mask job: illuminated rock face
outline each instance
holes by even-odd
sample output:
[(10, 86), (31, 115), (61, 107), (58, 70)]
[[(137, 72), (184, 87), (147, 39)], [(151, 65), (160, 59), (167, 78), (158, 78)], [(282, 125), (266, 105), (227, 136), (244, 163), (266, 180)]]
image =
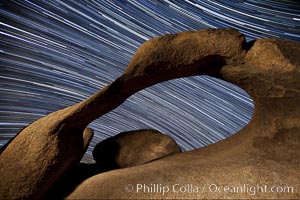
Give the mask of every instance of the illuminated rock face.
[(93, 151), (93, 156), (98, 165), (102, 166), (106, 170), (110, 170), (135, 166), (139, 165), (173, 154), (181, 152), (180, 148), (172, 138), (155, 130), (147, 129), (143, 130), (124, 132), (119, 134), (115, 136), (102, 141), (96, 145)]
[[(292, 198), (299, 199), (300, 161), (300, 89), (300, 45), (292, 42), (268, 39), (257, 40), (252, 44), (246, 43), (242, 34), (232, 29), (222, 29), (180, 33), (158, 37), (144, 43), (137, 51), (123, 75), (105, 88), (82, 102), (51, 114), (35, 122), (22, 131), (8, 146), (1, 155), (0, 161), (1, 177), (1, 198), (33, 198), (42, 197), (49, 188), (62, 174), (79, 161), (92, 135), (91, 130), (85, 128), (90, 122), (118, 106), (132, 94), (146, 87), (166, 80), (193, 75), (208, 75), (217, 77), (235, 84), (246, 90), (254, 100), (254, 115), (249, 124), (233, 136), (222, 141), (203, 148), (166, 157), (143, 165), (102, 173), (87, 179), (75, 189), (70, 198), (90, 199), (159, 198), (192, 198)], [(245, 189), (238, 192), (233, 188), (239, 186)], [(254, 191), (253, 187), (267, 188), (265, 192), (261, 189)], [(277, 193), (269, 190), (277, 187)], [(283, 189), (289, 187), (289, 193)]]

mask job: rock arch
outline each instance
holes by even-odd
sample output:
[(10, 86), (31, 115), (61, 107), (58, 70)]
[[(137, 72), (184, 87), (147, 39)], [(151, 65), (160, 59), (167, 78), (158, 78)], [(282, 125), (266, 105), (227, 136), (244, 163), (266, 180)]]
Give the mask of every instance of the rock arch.
[[(74, 198), (161, 198), (161, 193), (149, 193), (125, 192), (124, 187), (128, 184), (136, 184), (140, 182), (145, 184), (158, 183), (166, 184), (170, 186), (175, 183), (186, 184), (205, 185), (217, 180), (217, 184), (230, 185), (242, 184), (241, 180), (247, 179), (247, 184), (256, 184), (262, 182), (266, 184), (278, 184), (283, 180), (294, 186), (299, 188), (299, 150), (300, 120), (300, 109), (297, 105), (300, 99), (300, 82), (299, 78), (300, 61), (298, 57), (300, 53), (300, 44), (272, 39), (262, 39), (250, 44), (245, 42), (244, 36), (236, 30), (230, 29), (215, 29), (181, 33), (155, 38), (144, 43), (135, 54), (124, 73), (118, 79), (83, 102), (60, 110), (38, 120), (23, 130), (8, 146), (1, 155), (0, 161), (1, 177), (1, 198), (41, 198), (53, 183), (69, 168), (79, 162), (92, 136), (92, 131), (85, 128), (90, 122), (118, 106), (132, 94), (144, 88), (159, 82), (176, 78), (203, 74), (217, 77), (235, 84), (247, 91), (254, 100), (254, 114), (251, 122), (238, 133), (227, 139), (204, 148), (176, 155), (141, 166), (104, 173), (90, 178), (81, 184), (69, 197)], [(236, 194), (203, 192), (179, 193), (170, 192), (164, 195), (168, 198), (233, 198), (252, 197), (250, 193), (242, 193)], [(278, 198), (299, 198), (299, 192), (285, 194), (273, 194)], [(260, 193), (257, 198), (270, 198), (269, 193)]]

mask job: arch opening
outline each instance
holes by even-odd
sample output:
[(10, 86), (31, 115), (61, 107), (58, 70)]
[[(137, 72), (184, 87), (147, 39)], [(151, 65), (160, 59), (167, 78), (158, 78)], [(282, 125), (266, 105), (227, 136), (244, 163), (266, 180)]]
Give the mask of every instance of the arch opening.
[(245, 126), (246, 126), (251, 119), (253, 112), (253, 102), (250, 96), (242, 89), (235, 85), (213, 77), (202, 75), (175, 79), (159, 83), (149, 87), (136, 93), (127, 99), (122, 105), (91, 123), (91, 128), (95, 130), (95, 135), (82, 161), (87, 162), (93, 162), (91, 154), (94, 146), (99, 142), (109, 137), (117, 134), (121, 132), (148, 128), (155, 129), (168, 135), (175, 139), (183, 151), (191, 150), (203, 147), (227, 138), (236, 133)]

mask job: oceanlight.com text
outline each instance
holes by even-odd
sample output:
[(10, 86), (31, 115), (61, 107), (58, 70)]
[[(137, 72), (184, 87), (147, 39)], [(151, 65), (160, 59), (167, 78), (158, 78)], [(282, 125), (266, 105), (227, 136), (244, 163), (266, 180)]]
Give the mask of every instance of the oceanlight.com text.
[(260, 184), (252, 185), (248, 184), (234, 185), (221, 185), (213, 183), (200, 185), (194, 184), (182, 184), (176, 183), (171, 185), (155, 183), (147, 184), (140, 183), (136, 184), (129, 184), (124, 187), (126, 192), (145, 193), (159, 193), (163, 195), (170, 193), (203, 193), (207, 192), (212, 193), (247, 193), (251, 195), (255, 195), (259, 193), (293, 193), (297, 191), (293, 186), (285, 185), (266, 185)]

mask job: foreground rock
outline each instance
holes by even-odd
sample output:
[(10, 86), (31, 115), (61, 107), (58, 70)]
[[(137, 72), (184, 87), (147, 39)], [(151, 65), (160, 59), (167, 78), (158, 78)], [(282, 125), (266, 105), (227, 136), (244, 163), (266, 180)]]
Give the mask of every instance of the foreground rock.
[[(203, 148), (171, 156), (140, 166), (116, 170), (91, 177), (82, 183), (68, 198), (74, 199), (78, 198), (117, 199), (159, 199), (163, 198), (176, 199), (203, 199), (225, 199), (229, 198), (240, 199), (300, 199), (300, 105), (300, 44), (281, 40), (263, 39), (255, 41), (252, 47), (243, 42), (242, 36), (234, 37), (237, 32), (231, 31), (207, 31), (203, 36), (201, 32), (186, 33), (158, 38), (145, 43), (136, 53), (125, 74), (134, 74), (141, 77), (148, 77), (140, 81), (146, 85), (153, 80), (160, 81), (165, 78), (199, 74), (204, 69), (225, 80), (235, 84), (246, 90), (254, 100), (254, 115), (249, 124), (230, 138)], [(207, 51), (211, 52), (202, 61), (195, 56)], [(232, 40), (223, 37), (228, 33), (232, 36)], [(215, 35), (223, 35), (220, 39)], [(231, 42), (223, 44), (223, 40)], [(219, 67), (222, 62), (225, 66)], [(224, 58), (224, 53), (229, 53)], [(202, 69), (203, 64), (207, 67)]]
[(80, 163), (76, 166), (70, 169), (61, 177), (59, 179), (48, 191), (43, 197), (43, 199), (48, 200), (55, 200), (64, 199), (80, 184), (89, 177), (108, 171), (101, 166), (95, 163), (89, 163), (91, 164), (84, 163)]
[(172, 138), (158, 131), (151, 129), (147, 129), (145, 130), (141, 130), (125, 132), (119, 134), (113, 137), (111, 137), (97, 144), (93, 151), (93, 155), (97, 163), (89, 164), (81, 163), (77, 166), (71, 169), (62, 176), (57, 183), (56, 182), (44, 197), (46, 199), (63, 199), (68, 195), (80, 184), (86, 179), (92, 176), (115, 169), (136, 166), (164, 157), (181, 152), (180, 148)]
[[(278, 198), (299, 199), (300, 161), (300, 131), (300, 108), (298, 104), (300, 100), (300, 59), (300, 45), (291, 42), (267, 39), (255, 41), (253, 47), (246, 43), (242, 34), (231, 29), (209, 30), (182, 33), (155, 38), (143, 44), (138, 50), (123, 75), (105, 88), (83, 102), (51, 114), (35, 122), (22, 131), (8, 146), (0, 156), (1, 181), (0, 185), (1, 193), (0, 198), (40, 198), (59, 177), (78, 161), (91, 137), (91, 131), (85, 128), (90, 122), (118, 106), (128, 97), (139, 90), (154, 84), (171, 79), (202, 74), (218, 77), (233, 83), (245, 89), (254, 99), (254, 115), (250, 123), (237, 134), (225, 140), (204, 148), (171, 156), (139, 166), (107, 172), (91, 177), (78, 186), (68, 198), (75, 199), (102, 199), (181, 198), (233, 198), (237, 199), (244, 198)], [(248, 187), (247, 191), (234, 192), (233, 186)], [(266, 187), (266, 193), (258, 188), (254, 195), (253, 187)], [(160, 189), (164, 186), (170, 190), (163, 193)], [(269, 190), (280, 187), (276, 192)]]
[(96, 162), (103, 168), (107, 170), (130, 167), (139, 165), (144, 164), (153, 160), (167, 156), (173, 154), (181, 152), (180, 148), (174, 140), (170, 137), (158, 131), (149, 129), (147, 130), (142, 130), (126, 132), (121, 133), (113, 137), (107, 139), (101, 142), (96, 145), (93, 151), (93, 156)]
[[(63, 135), (57, 128), (57, 124), (54, 117), (52, 121), (47, 119), (47, 116), (32, 124), (23, 130), (6, 148), (1, 155), (0, 160), (0, 174), (1, 178), (0, 185), (0, 199), (42, 199), (43, 196), (54, 183), (72, 166), (76, 165), (81, 159), (86, 150), (94, 132), (90, 129), (78, 130), (71, 132), (66, 131)], [(50, 115), (50, 119), (56, 115)]]

